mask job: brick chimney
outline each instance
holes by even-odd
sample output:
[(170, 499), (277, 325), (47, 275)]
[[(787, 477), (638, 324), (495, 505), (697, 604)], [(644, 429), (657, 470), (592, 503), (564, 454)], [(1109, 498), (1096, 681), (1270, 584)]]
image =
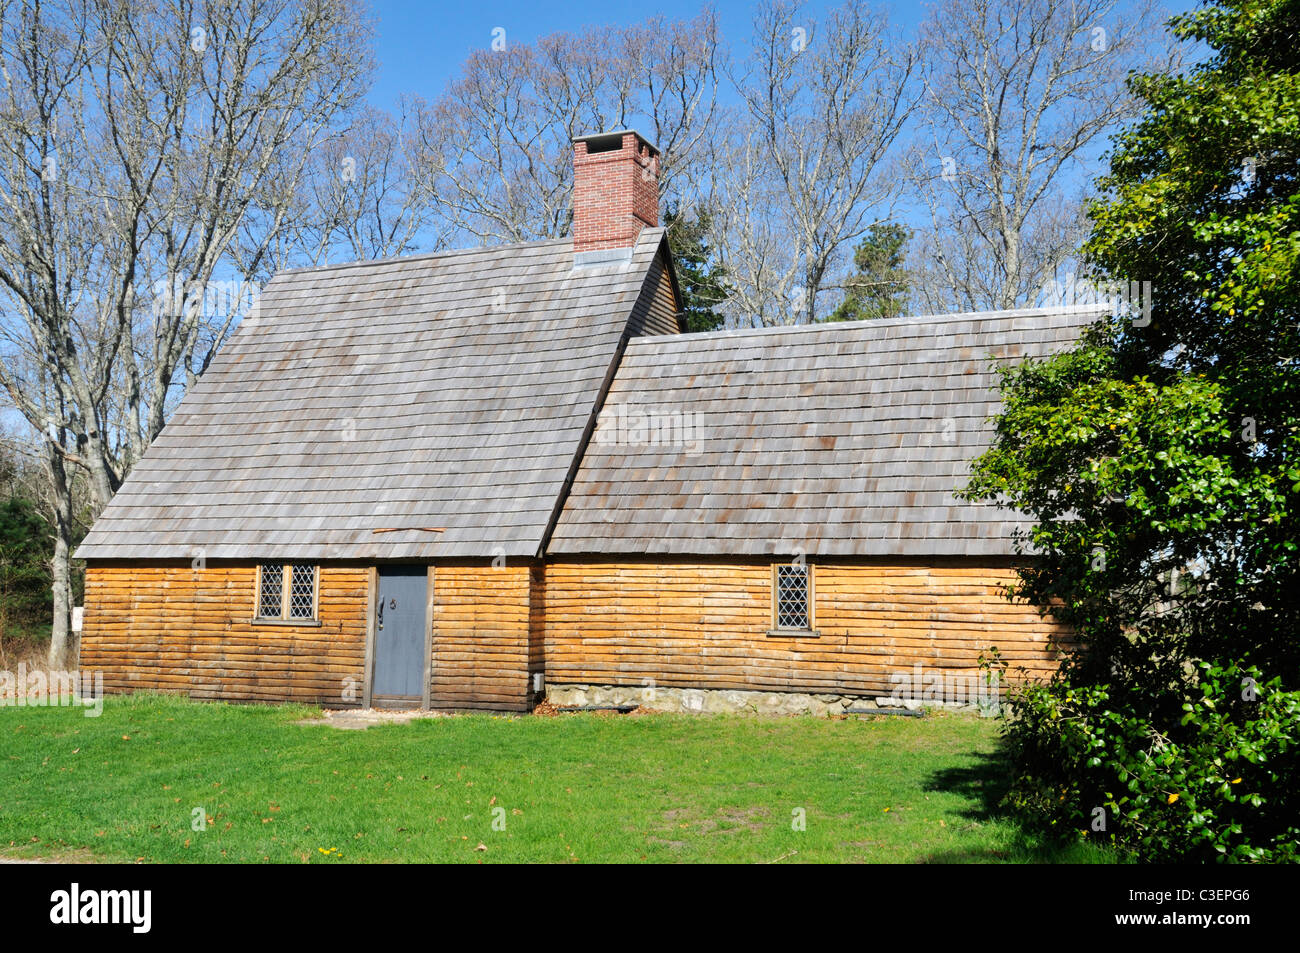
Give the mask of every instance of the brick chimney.
[(633, 247), (642, 228), (658, 226), (658, 189), (659, 151), (635, 131), (622, 130), (578, 137), (573, 140), (574, 150), (573, 234), (575, 256), (578, 260), (610, 257), (590, 254)]

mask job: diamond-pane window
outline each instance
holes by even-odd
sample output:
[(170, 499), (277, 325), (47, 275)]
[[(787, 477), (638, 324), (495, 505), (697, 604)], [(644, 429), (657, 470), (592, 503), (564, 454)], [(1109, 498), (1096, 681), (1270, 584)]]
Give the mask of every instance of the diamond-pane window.
[(312, 564), (292, 563), (265, 563), (260, 565), (257, 599), (257, 618), (264, 620), (286, 621), (315, 620), (318, 567)]
[(260, 587), (258, 607), (258, 617), (280, 619), (282, 615), (283, 583), (283, 566), (278, 564), (262, 564), (260, 574)]
[(810, 630), (811, 626), (809, 574), (807, 565), (780, 565), (776, 567), (776, 598), (775, 602), (776, 628), (785, 629)]
[(313, 619), (315, 612), (316, 566), (309, 564), (293, 564), (291, 568), (291, 582), (289, 596), (289, 617), (297, 619)]

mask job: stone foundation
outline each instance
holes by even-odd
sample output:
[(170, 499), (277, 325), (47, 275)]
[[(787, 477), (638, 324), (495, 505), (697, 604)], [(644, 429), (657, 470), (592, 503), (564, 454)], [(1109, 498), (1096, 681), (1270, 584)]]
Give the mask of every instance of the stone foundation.
[(891, 696), (866, 696), (723, 690), (686, 689), (656, 687), (567, 684), (547, 686), (546, 701), (559, 708), (611, 707), (637, 706), (659, 711), (687, 713), (719, 713), (777, 715), (813, 715), (823, 717), (842, 714), (848, 709), (898, 709), (917, 710), (931, 708), (989, 714), (996, 705), (958, 704), (938, 700), (902, 698)]

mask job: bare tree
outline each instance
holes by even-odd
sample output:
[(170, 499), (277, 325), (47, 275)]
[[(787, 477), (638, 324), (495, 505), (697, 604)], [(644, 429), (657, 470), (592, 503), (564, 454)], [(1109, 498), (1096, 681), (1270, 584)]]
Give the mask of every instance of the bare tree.
[[(455, 234), (456, 226), (438, 192), (444, 180), (442, 160), (418, 140), (412, 114), (403, 101), (396, 116), (369, 106), (359, 112), (347, 127), (314, 149), (304, 177), (292, 162), (274, 175), (272, 189), (292, 195), (292, 208), (272, 250), (262, 256), (263, 273), (268, 276), (285, 267), (393, 257), (414, 251), (444, 248)], [(245, 246), (259, 251), (266, 229), (262, 214), (247, 217), (234, 256), (243, 262)], [(245, 273), (254, 274), (245, 263)]]
[(774, 324), (817, 320), (836, 258), (873, 224), (889, 217), (899, 187), (886, 162), (911, 106), (912, 49), (889, 34), (885, 17), (858, 0), (852, 0), (817, 24), (798, 3), (776, 2), (761, 7), (755, 17), (753, 52), (745, 74), (734, 78), (745, 104), (727, 125), (733, 134), (718, 139), (713, 158), (712, 206), (718, 209), (716, 241), (735, 289), (729, 306), (735, 321)]
[(571, 223), (572, 139), (578, 135), (635, 126), (661, 150), (660, 193), (672, 203), (679, 187), (698, 174), (716, 105), (720, 47), (715, 14), (707, 9), (692, 21), (674, 22), (658, 17), (628, 28), (605, 27), (548, 36), (531, 45), (515, 44), (502, 34), (493, 39), (493, 46), (471, 54), (458, 78), (438, 100), (420, 109), (420, 130), (427, 160), (446, 184), (439, 191), (452, 217), (478, 240), (511, 242), (567, 235)]
[[(286, 197), (265, 189), (277, 169), (282, 182), (300, 180), (340, 114), (358, 102), (370, 64), (367, 29), (360, 9), (349, 0), (207, 2), (165, 6), (142, 18), (136, 11), (107, 23), (107, 30), (120, 48), (119, 68), (106, 67), (103, 102), (146, 102), (160, 98), (181, 104), (164, 122), (133, 122), (130, 134), (111, 122), (106, 131), (123, 140), (122, 152), (156, 156), (163, 169), (149, 191), (150, 261), (153, 265), (152, 352), (140, 365), (143, 426), (135, 434), (134, 457), (161, 431), (176, 372), (184, 373), (188, 385), (208, 362), (223, 333), (201, 342), (200, 323), (215, 314), (224, 322), (234, 321), (240, 310), (227, 302), (246, 300), (249, 293), (227, 287), (214, 296), (208, 289), (240, 234), (240, 226), (256, 208), (264, 225), (254, 241), (246, 230), (239, 248), (241, 272), (234, 281), (253, 274), (294, 207)], [(113, 96), (111, 79), (126, 87)], [(141, 22), (153, 24), (147, 35)]]
[[(83, 77), (93, 48), (86, 27), (88, 10), (71, 6), (53, 13), (30, 7), (0, 9), (0, 80), (4, 85), (0, 109), (0, 280), (6, 305), (0, 329), (4, 336), (0, 380), (14, 406), (42, 438), (41, 462), (49, 483), (49, 515), (56, 530), (53, 576), (54, 617), (51, 662), (64, 663), (71, 598), (69, 560), (72, 538), (72, 467), (84, 462), (74, 437), (79, 423), (77, 393), (85, 393), (98, 368), (85, 368), (81, 361), (82, 328), (73, 320), (95, 269), (96, 238), (83, 224), (93, 199), (67, 185), (66, 168), (84, 159), (83, 137), (68, 127), (85, 121)], [(57, 148), (65, 136), (69, 145)]]
[[(272, 180), (298, 188), (293, 175), (305, 176), (313, 149), (329, 135), (333, 122), (359, 99), (369, 65), (367, 24), (351, 0), (60, 0), (0, 7), (0, 288), (5, 292), (0, 329), (8, 358), (0, 368), (0, 385), (34, 430), (43, 433), (57, 532), (52, 665), (66, 663), (72, 467), (88, 475), (95, 512), (107, 504), (129, 467), (162, 428), (169, 408), (205, 365), (240, 311), (228, 303), (208, 309), (214, 277), (228, 273), (240, 300), (247, 280), (274, 245), (292, 205)], [(240, 226), (256, 212), (264, 224), (256, 240)], [(231, 252), (242, 236), (238, 273)]]
[(1162, 45), (1162, 18), (1151, 0), (1122, 5), (1115, 0), (944, 0), (922, 29), (921, 77), (924, 87), (920, 142), (912, 159), (913, 181), (929, 213), (931, 227), (918, 235), (913, 262), (920, 305), (931, 311), (1011, 308), (1031, 300), (1077, 247), (1083, 231), (1083, 184), (1074, 180), (1102, 142), (1136, 107), (1124, 81), (1130, 69), (1147, 69), (1155, 59), (1169, 56)]

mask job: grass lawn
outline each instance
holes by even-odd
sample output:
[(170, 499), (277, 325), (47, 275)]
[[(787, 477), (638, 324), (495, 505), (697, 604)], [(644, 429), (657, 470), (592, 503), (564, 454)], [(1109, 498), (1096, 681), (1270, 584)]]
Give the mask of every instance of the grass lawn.
[[(318, 712), (295, 706), (237, 706), (144, 695), (109, 699), (98, 719), (73, 708), (0, 708), (0, 855), (158, 862), (894, 862), (1107, 861), (1108, 854), (1087, 847), (1058, 852), (1037, 845), (994, 808), (1006, 770), (997, 753), (995, 722), (971, 716), (853, 719), (566, 715), (557, 717), (456, 716), (351, 731), (295, 723)], [(196, 810), (207, 819), (205, 831), (191, 829)], [(807, 830), (793, 829), (801, 811)]]

